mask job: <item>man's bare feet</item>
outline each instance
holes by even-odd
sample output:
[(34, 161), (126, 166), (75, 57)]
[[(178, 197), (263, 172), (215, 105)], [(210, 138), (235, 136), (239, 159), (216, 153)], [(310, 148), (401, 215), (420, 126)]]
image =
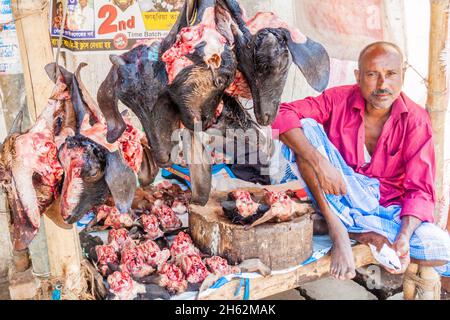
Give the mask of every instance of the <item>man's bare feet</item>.
[(356, 275), (354, 259), (351, 247), (350, 240), (346, 229), (339, 220), (339, 223), (336, 223), (330, 230), (330, 236), (333, 242), (332, 257), (331, 261), (330, 274), (337, 279), (342, 280), (348, 280), (354, 278)]

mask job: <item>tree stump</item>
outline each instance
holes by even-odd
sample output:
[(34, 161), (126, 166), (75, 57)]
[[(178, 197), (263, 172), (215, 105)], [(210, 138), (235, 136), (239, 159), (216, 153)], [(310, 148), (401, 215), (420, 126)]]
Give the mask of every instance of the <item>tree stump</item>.
[(265, 223), (248, 230), (241, 225), (234, 224), (222, 215), (222, 209), (220, 202), (226, 198), (226, 193), (213, 193), (207, 205), (203, 207), (191, 204), (189, 218), (189, 227), (193, 240), (201, 251), (213, 255), (218, 255), (227, 259), (230, 264), (238, 264), (247, 259), (258, 258), (265, 264), (273, 270), (279, 270), (297, 266), (310, 257), (312, 253), (313, 222), (311, 216), (313, 210), (312, 205), (303, 215), (288, 222), (278, 223)]

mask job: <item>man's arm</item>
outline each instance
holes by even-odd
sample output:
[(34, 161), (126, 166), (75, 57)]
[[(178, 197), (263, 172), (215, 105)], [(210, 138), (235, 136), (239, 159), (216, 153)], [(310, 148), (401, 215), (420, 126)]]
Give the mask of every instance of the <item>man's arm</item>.
[(313, 169), (317, 177), (323, 191), (328, 194), (340, 195), (341, 194), (346, 194), (346, 186), (340, 173), (319, 151), (313, 147), (307, 139), (302, 130), (298, 128), (294, 128), (280, 136), (280, 140), (294, 152), (295, 156), (307, 162)]
[(431, 124), (428, 119), (427, 121), (414, 125), (412, 130), (408, 132), (405, 141), (404, 148), (405, 176), (404, 180), (405, 194), (402, 207), (402, 211), (400, 215), (401, 221), (401, 226), (394, 242), (393, 247), (402, 262), (402, 270), (392, 273), (402, 273), (406, 268), (409, 263), (409, 245), (412, 235), (422, 222), (434, 222), (435, 195), (434, 191), (435, 169), (435, 155)]
[(301, 129), (301, 124), (300, 120), (306, 118), (311, 118), (322, 124), (326, 123), (330, 118), (333, 107), (332, 99), (328, 96), (330, 92), (326, 91), (317, 97), (310, 97), (290, 103), (285, 103), (281, 104), (279, 113), (272, 126), (274, 138), (278, 138), (295, 153), (296, 157), (306, 161), (313, 169), (324, 193), (337, 195), (346, 193), (346, 187), (342, 177), (338, 170), (332, 166), (330, 162), (317, 151), (309, 142)]

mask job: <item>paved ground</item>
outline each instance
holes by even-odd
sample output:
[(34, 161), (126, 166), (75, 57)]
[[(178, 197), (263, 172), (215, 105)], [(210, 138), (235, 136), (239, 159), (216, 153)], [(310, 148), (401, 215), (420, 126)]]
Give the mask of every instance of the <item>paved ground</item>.
[[(377, 296), (370, 292), (365, 288), (353, 280), (345, 281), (341, 281), (330, 278), (325, 278), (302, 285), (300, 288), (287, 291), (267, 298), (262, 300), (378, 300)], [(9, 300), (8, 283), (4, 280), (0, 279), (0, 300)], [(387, 298), (382, 297), (381, 299), (394, 300), (403, 300), (403, 293), (399, 292)], [(450, 300), (450, 294), (443, 292), (441, 299), (446, 300)]]

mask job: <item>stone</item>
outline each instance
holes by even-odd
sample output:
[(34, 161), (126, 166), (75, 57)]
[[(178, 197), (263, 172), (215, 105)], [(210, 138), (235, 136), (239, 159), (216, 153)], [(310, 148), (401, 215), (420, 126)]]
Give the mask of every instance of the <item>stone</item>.
[(321, 279), (301, 285), (300, 290), (301, 295), (312, 300), (377, 300), (376, 296), (368, 291), (362, 286), (351, 280), (346, 280), (344, 281), (335, 279), (331, 277)]
[(305, 298), (300, 294), (299, 290), (295, 289), (293, 289), (287, 291), (270, 296), (263, 299), (260, 300), (305, 300)]
[(40, 281), (33, 276), (31, 268), (23, 272), (17, 272), (12, 275), (9, 280), (9, 290), (10, 296), (12, 300), (27, 300), (32, 299), (35, 297), (40, 286)]
[(395, 275), (388, 272), (383, 268), (377, 265), (372, 265), (363, 267), (357, 269), (357, 276), (353, 280), (365, 288), (376, 296), (381, 300), (385, 300), (394, 295), (402, 291), (403, 281), (403, 275)]
[(403, 293), (401, 292), (396, 294), (392, 296), (391, 296), (385, 300), (404, 300), (403, 295)]

